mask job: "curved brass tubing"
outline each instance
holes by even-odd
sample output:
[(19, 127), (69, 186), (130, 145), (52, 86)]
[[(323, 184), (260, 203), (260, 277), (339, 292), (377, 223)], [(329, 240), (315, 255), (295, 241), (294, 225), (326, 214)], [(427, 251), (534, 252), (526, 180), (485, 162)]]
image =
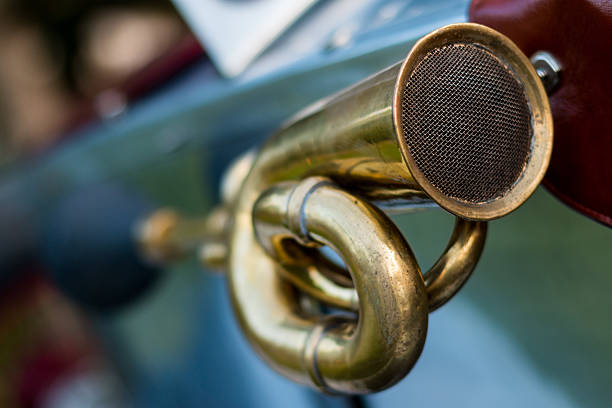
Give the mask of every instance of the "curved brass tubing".
[(443, 305), (458, 292), (470, 276), (477, 264), (484, 247), (487, 231), (487, 223), (472, 221), (456, 218), (454, 229), (444, 252), (424, 276), (429, 302), (429, 311), (431, 312)]
[[(412, 368), (422, 349), (426, 334), (428, 314), (449, 300), (469, 278), (483, 249), (488, 222), (514, 211), (531, 195), (545, 174), (552, 148), (552, 116), (545, 90), (532, 64), (509, 39), (487, 27), (469, 23), (446, 25), (419, 40), (402, 61), (304, 109), (278, 130), (259, 150), (249, 152), (233, 165), (223, 181), (221, 208), (208, 219), (192, 225), (182, 223), (174, 214), (162, 213), (152, 217), (139, 230), (138, 238), (146, 256), (162, 262), (193, 249), (201, 241), (200, 256), (204, 264), (223, 267), (227, 272), (230, 296), (241, 329), (258, 354), (278, 372), (295, 381), (329, 392), (360, 394), (383, 390), (400, 380)], [(482, 86), (500, 95), (500, 104), (517, 103), (529, 112), (522, 124), (529, 151), (517, 165), (513, 183), (500, 182), (495, 176), (505, 171), (498, 166), (487, 167), (495, 195), (471, 198), (441, 187), (424, 169), (438, 169), (438, 165), (474, 147), (474, 156), (489, 148), (472, 146), (469, 138), (492, 123), (488, 117), (467, 121), (464, 110), (443, 111), (431, 121), (449, 121), (449, 130), (434, 130), (436, 135), (451, 133), (447, 141), (433, 147), (441, 151), (429, 156), (429, 163), (417, 163), (417, 146), (410, 135), (423, 127), (419, 119), (406, 124), (403, 118), (413, 102), (410, 79), (422, 62), (435, 53), (453, 49), (466, 49), (466, 45), (492, 57), (496, 68), (511, 76), (523, 92), (522, 97), (504, 96), (505, 85), (491, 77)], [(415, 258), (400, 231), (380, 209), (404, 211), (436, 204), (457, 217), (453, 233), (443, 254), (426, 274), (422, 276)], [(441, 81), (439, 90), (462, 102), (466, 88), (461, 80), (473, 72), (449, 69), (451, 81)], [(337, 265), (321, 254), (320, 246), (327, 245), (342, 256), (346, 268)], [(469, 171), (460, 179), (448, 183), (468, 184), (478, 181), (481, 173)], [(344, 315), (325, 313), (316, 309), (322, 304), (349, 311)], [(499, 157), (515, 162), (512, 152), (503, 150), (490, 161), (503, 164)], [(486, 146), (496, 142), (496, 130), (492, 127)], [(464, 104), (470, 111), (478, 109), (470, 96)], [(495, 121), (495, 126), (505, 126), (503, 110)], [(463, 165), (443, 169), (464, 174)], [(432, 84), (442, 76), (431, 73)], [(429, 111), (435, 107), (422, 105)]]
[[(403, 377), (416, 361), (424, 341), (428, 313), (448, 300), (465, 282), (480, 254), (486, 233), (486, 221), (500, 217), (514, 210), (528, 198), (543, 177), (552, 150), (552, 119), (545, 91), (529, 61), (511, 41), (489, 28), (468, 23), (448, 26), (435, 31), (417, 42), (405, 60), (335, 95), (316, 103), (298, 114), (277, 131), (246, 163), (247, 175), (226, 192), (231, 222), (227, 232), (227, 276), (234, 310), (244, 334), (263, 359), (287, 378), (325, 390), (344, 393), (367, 393), (385, 389)], [(531, 113), (531, 153), (521, 175), (507, 192), (494, 200), (470, 202), (443, 193), (430, 183), (416, 165), (401, 125), (402, 102), (406, 81), (416, 64), (431, 51), (447, 44), (475, 43), (497, 55), (520, 78)], [(365, 200), (400, 208), (414, 204), (423, 205), (434, 202), (454, 215), (473, 221), (458, 220), (446, 251), (424, 278), (404, 238), (383, 212)], [(337, 317), (323, 318), (299, 306), (300, 294), (287, 281), (332, 305), (359, 312), (358, 319)], [(317, 254), (319, 244), (329, 245), (341, 254), (350, 272), (353, 288), (343, 270)], [(340, 189), (329, 185), (331, 179)]]
[[(415, 258), (401, 233), (387, 216), (371, 204), (336, 187), (325, 178), (309, 178), (300, 183), (287, 183), (271, 189), (258, 200), (253, 214), (258, 226), (256, 234), (267, 234), (279, 243), (286, 237), (297, 237), (305, 245), (328, 245), (336, 250), (345, 260), (354, 282), (359, 314), (356, 324), (352, 318), (301, 316), (295, 304), (291, 307), (281, 303), (293, 301), (268, 288), (263, 291), (261, 279), (272, 279), (280, 267), (267, 270), (258, 269), (250, 282), (251, 295), (242, 306), (247, 322), (256, 321), (255, 346), (268, 350), (265, 354), (277, 368), (301, 382), (308, 382), (327, 392), (363, 393), (387, 388), (403, 377), (413, 366), (421, 352), (426, 337), (428, 314), (427, 297), (423, 281)], [(257, 263), (270, 260), (268, 256), (252, 246), (250, 257), (255, 255)], [(284, 214), (278, 214), (279, 205), (289, 210)], [(262, 336), (262, 324), (269, 332)], [(270, 316), (276, 317), (272, 323), (266, 319)], [(360, 257), (355, 251), (365, 254)]]
[[(334, 281), (333, 277), (344, 276), (348, 273), (325, 257), (316, 249), (311, 250), (302, 246), (295, 245), (295, 235), (287, 228), (286, 221), (290, 210), (288, 206), (289, 196), (293, 196), (293, 190), (285, 186), (273, 187), (265, 192), (256, 203), (253, 212), (253, 220), (257, 238), (266, 251), (282, 265), (279, 272), (293, 284), (316, 299), (334, 307), (354, 311), (359, 311), (358, 296), (354, 288), (344, 281)], [(453, 232), (444, 252), (424, 276), (429, 302), (429, 312), (434, 311), (452, 298), (465, 283), (473, 271), (483, 250), (487, 231), (487, 223), (456, 218)], [(293, 189), (299, 189), (306, 184), (302, 183)]]

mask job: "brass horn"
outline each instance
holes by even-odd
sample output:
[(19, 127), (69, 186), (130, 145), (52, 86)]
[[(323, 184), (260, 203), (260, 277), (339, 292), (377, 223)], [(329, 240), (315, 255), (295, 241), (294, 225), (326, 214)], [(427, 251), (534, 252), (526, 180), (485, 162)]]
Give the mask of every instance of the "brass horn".
[[(276, 370), (291, 379), (329, 393), (367, 393), (383, 390), (403, 378), (418, 359), (426, 337), (428, 313), (451, 298), (471, 274), (483, 249), (488, 220), (500, 217), (516, 209), (531, 195), (545, 174), (552, 148), (552, 119), (546, 92), (530, 62), (510, 40), (488, 27), (468, 23), (446, 26), (427, 35), (415, 44), (404, 61), (304, 110), (288, 122), (257, 151), (244, 156), (228, 173), (223, 186), (224, 204), (213, 216), (227, 221), (207, 238), (217, 247), (224, 241), (223, 255), (234, 309), (241, 327), (254, 349)], [(446, 251), (428, 272), (423, 275), (406, 241), (383, 210), (399, 211), (433, 202), (458, 217)], [(327, 245), (341, 256), (345, 268), (330, 260), (319, 249)], [(207, 259), (206, 242), (201, 253)]]

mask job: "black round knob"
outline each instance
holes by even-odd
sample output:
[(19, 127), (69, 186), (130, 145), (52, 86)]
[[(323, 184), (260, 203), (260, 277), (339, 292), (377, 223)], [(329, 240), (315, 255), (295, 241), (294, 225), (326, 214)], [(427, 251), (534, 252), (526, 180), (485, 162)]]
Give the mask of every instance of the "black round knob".
[(133, 225), (152, 210), (151, 204), (137, 195), (114, 185), (109, 184), (85, 188), (71, 195), (62, 201), (49, 216), (42, 243), (43, 262), (48, 269), (53, 282), (71, 299), (88, 309), (100, 312), (109, 312), (127, 304), (139, 297), (156, 282), (160, 274), (159, 269), (144, 262), (139, 256), (133, 237)]

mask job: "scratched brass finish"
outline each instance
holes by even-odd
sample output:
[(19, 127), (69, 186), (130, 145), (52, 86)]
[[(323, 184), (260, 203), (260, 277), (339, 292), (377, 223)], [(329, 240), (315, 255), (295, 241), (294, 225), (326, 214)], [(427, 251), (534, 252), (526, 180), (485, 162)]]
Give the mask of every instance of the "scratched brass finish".
[[(257, 296), (257, 305), (273, 313), (272, 317), (253, 329), (260, 332), (264, 323), (274, 334), (274, 339), (262, 338), (258, 344), (266, 346), (265, 358), (288, 376), (300, 382), (310, 382), (325, 391), (362, 392), (366, 390), (383, 388), (403, 377), (410, 369), (420, 354), (426, 335), (428, 308), (424, 283), (414, 256), (397, 227), (379, 210), (364, 200), (339, 189), (326, 179), (312, 178), (301, 182), (275, 187), (259, 200), (255, 211), (259, 226), (279, 239), (299, 239), (305, 245), (328, 245), (340, 253), (350, 270), (356, 294), (354, 301), (358, 302), (359, 318), (349, 317), (328, 321), (319, 317), (296, 314), (297, 300), (288, 293), (281, 291), (282, 297), (271, 296), (265, 272), (259, 275), (259, 279), (249, 285), (253, 292), (265, 291), (269, 296)], [(249, 322), (263, 311), (247, 307), (244, 312)], [(359, 248), (369, 256), (354, 257), (355, 248)], [(399, 316), (406, 330), (397, 330)], [(277, 210), (279, 206), (285, 206), (286, 213), (280, 215)], [(273, 267), (268, 278), (277, 278)], [(283, 227), (279, 217), (288, 221), (287, 227)], [(270, 261), (265, 255), (256, 261)]]
[[(286, 279), (311, 296), (331, 306), (356, 312), (359, 311), (359, 297), (354, 289), (351, 279), (345, 279), (350, 273), (326, 258), (317, 250), (317, 240), (302, 242), (303, 246), (295, 245), (296, 234), (291, 232), (285, 224), (292, 213), (288, 204), (295, 195), (290, 183), (268, 189), (256, 202), (253, 212), (253, 220), (257, 239), (269, 255), (275, 259), (283, 266), (279, 271)], [(471, 221), (457, 218), (449, 243), (441, 256), (423, 276), (426, 286), (428, 298), (428, 307), (430, 312), (438, 308), (448, 301), (465, 283), (474, 269), (484, 247), (488, 223)]]
[[(428, 313), (443, 305), (461, 288), (475, 267), (484, 246), (488, 220), (503, 216), (517, 208), (533, 192), (546, 170), (552, 147), (552, 119), (545, 91), (528, 59), (509, 40), (493, 30), (474, 24), (456, 24), (439, 29), (417, 42), (405, 60), (365, 80), (302, 111), (284, 125), (256, 152), (250, 152), (232, 166), (222, 184), (223, 202), (213, 219), (224, 213), (225, 221), (211, 233), (220, 251), (205, 241), (200, 253), (213, 252), (202, 262), (225, 266), (232, 302), (239, 324), (252, 346), (269, 365), (290, 379), (330, 393), (363, 394), (387, 389), (406, 375), (421, 353), (427, 330)], [(402, 128), (402, 112), (407, 80), (423, 56), (441, 47), (470, 43), (483, 48), (503, 62), (503, 69), (511, 72), (522, 86), (529, 113), (530, 151), (515, 183), (499, 187), (503, 194), (489, 201), (472, 202), (448, 196), (432, 184), (416, 166)], [(446, 249), (431, 269), (422, 275), (412, 251), (397, 228), (382, 211), (406, 210), (437, 204), (458, 217)], [(329, 260), (320, 249), (328, 245), (342, 258), (343, 266)], [(170, 238), (148, 246), (156, 249), (177, 247)], [(206, 236), (206, 229), (220, 223), (212, 222), (199, 227)]]

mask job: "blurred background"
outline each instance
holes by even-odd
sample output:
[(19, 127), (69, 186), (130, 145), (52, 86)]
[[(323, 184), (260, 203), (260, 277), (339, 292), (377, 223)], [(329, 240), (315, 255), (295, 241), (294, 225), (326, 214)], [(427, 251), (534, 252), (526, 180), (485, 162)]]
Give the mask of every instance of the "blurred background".
[(119, 96), (103, 92), (122, 86), (136, 73), (169, 51), (188, 34), (186, 27), (169, 0), (57, 0), (1, 0), (0, 5), (0, 122), (1, 161), (5, 163), (17, 157), (50, 145), (68, 130), (88, 120), (96, 110), (112, 109)]
[[(32, 157), (50, 148), (63, 136), (100, 116), (109, 115), (128, 98), (143, 96), (147, 86), (137, 74), (173, 49), (186, 38), (198, 50), (197, 45), (171, 3), (164, 0), (86, 0), (0, 0), (0, 168), (8, 167), (14, 162)], [(24, 277), (0, 289), (0, 407), (48, 407), (123, 406), (124, 396), (120, 381), (105, 355), (89, 323), (80, 310), (68, 302), (36, 269), (24, 272)]]

